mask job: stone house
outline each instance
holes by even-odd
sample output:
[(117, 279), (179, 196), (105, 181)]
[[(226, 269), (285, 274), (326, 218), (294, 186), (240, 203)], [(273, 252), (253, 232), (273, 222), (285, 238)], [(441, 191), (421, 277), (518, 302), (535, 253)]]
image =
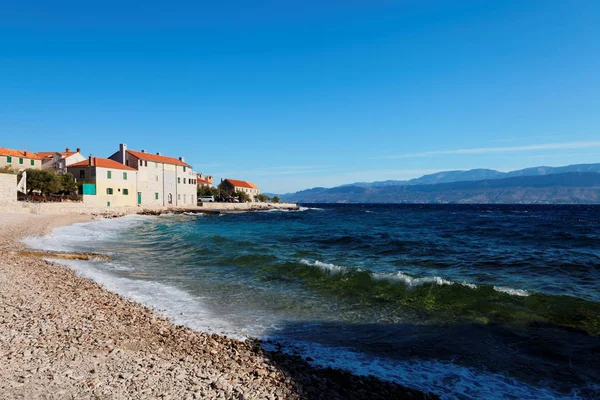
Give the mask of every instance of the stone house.
[(11, 166), (14, 170), (24, 170), (30, 168), (41, 169), (42, 163), (42, 157), (33, 152), (25, 150), (23, 151), (4, 148), (0, 148), (0, 168), (7, 166)]
[(82, 155), (79, 147), (74, 152), (69, 149), (71, 148), (66, 148), (64, 152), (37, 152), (38, 156), (42, 157), (42, 169), (53, 169), (56, 173), (61, 174), (67, 172), (67, 167), (73, 164), (86, 160), (86, 157)]
[(191, 165), (186, 163), (183, 157), (176, 158), (164, 156), (160, 153), (152, 154), (144, 150), (138, 151), (128, 150), (126, 144), (120, 144), (119, 150), (108, 158), (135, 169), (137, 173), (137, 201), (139, 205), (148, 206), (191, 206), (197, 204), (197, 179)]
[(239, 191), (248, 194), (252, 201), (256, 201), (255, 196), (259, 194), (260, 192), (258, 187), (252, 183), (247, 181), (237, 180), (227, 178), (227, 179), (223, 180), (221, 184), (223, 189), (228, 191), (232, 191), (234, 192)]
[(136, 192), (137, 184), (137, 170), (109, 159), (89, 156), (89, 158), (83, 161), (67, 166), (67, 171), (71, 173), (77, 182), (86, 182), (90, 184), (84, 186), (83, 197), (84, 204), (96, 206), (117, 207), (135, 207), (137, 204)]

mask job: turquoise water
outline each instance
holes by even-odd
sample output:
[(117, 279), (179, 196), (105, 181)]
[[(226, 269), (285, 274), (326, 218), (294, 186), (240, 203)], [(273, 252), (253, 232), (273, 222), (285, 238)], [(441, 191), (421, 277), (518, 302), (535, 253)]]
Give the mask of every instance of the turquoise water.
[(178, 322), (202, 330), (221, 332), (238, 337), (250, 336), (277, 340), (286, 350), (310, 356), (315, 364), (335, 366), (396, 381), (449, 398), (596, 398), (600, 384), (600, 208), (591, 206), (470, 206), (320, 205), (297, 212), (262, 212), (203, 216), (188, 215), (152, 217), (137, 216), (58, 228), (50, 237), (27, 240), (30, 245), (44, 248), (95, 251), (112, 255), (113, 262), (68, 262), (70, 267), (115, 291), (155, 307)]

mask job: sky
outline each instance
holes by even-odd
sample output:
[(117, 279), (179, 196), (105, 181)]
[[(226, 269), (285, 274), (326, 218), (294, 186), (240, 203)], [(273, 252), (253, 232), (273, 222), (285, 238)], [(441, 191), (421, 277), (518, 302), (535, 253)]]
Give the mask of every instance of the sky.
[(264, 192), (283, 193), (321, 186), (329, 187), (361, 181), (404, 180), (439, 171), (487, 168), (505, 171), (541, 165), (554, 166), (600, 161), (600, 1), (436, 1), (432, 0), (258, 1), (65, 1), (24, 1), (0, 2), (0, 147), (45, 151), (81, 147), (83, 155), (110, 156), (124, 142), (130, 148), (184, 158), (196, 171), (219, 178), (251, 180)]

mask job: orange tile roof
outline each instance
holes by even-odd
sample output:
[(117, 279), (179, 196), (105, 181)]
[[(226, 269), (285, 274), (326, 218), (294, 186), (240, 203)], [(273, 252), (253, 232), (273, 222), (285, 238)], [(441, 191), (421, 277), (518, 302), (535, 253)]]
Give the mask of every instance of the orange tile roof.
[(226, 179), (224, 179), (236, 187), (241, 187), (253, 189), (259, 189), (257, 186), (250, 182), (240, 180)]
[[(108, 159), (96, 157), (93, 157), (94, 165), (97, 167), (103, 168), (118, 169), (137, 172), (137, 170), (131, 167), (127, 166), (115, 161)], [(75, 167), (89, 167), (90, 165), (89, 159), (68, 166), (68, 168)]]
[(168, 164), (172, 164), (192, 168), (190, 165), (176, 158), (153, 154), (135, 151), (131, 150), (127, 150), (127, 154), (128, 153), (140, 159), (156, 162)]
[(7, 156), (19, 157), (37, 160), (41, 160), (43, 158), (34, 153), (35, 152), (15, 150), (4, 148), (0, 148), (0, 155)]
[(197, 183), (204, 184), (212, 185), (212, 182), (207, 181), (203, 179), (197, 179)]
[(38, 152), (37, 155), (43, 158), (52, 157), (57, 153), (64, 157), (68, 157), (74, 154), (77, 154), (77, 152), (73, 152), (69, 151), (71, 152)]

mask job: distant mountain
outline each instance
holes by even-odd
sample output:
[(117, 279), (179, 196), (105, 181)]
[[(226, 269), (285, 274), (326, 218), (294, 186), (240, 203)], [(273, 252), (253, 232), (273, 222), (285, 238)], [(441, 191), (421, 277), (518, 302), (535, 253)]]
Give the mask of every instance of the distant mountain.
[(529, 168), (508, 172), (501, 172), (496, 170), (486, 169), (475, 169), (464, 171), (460, 170), (452, 171), (446, 171), (425, 175), (419, 178), (403, 181), (398, 181), (392, 180), (372, 182), (359, 182), (343, 186), (372, 187), (396, 186), (401, 185), (415, 185), (445, 183), (464, 181), (473, 181), (489, 179), (499, 179), (520, 176), (537, 176), (573, 172), (600, 172), (600, 162), (593, 164), (579, 164), (560, 167), (550, 167), (544, 166)]
[[(303, 203), (411, 203), (479, 203), (483, 204), (494, 203), (537, 203), (541, 204), (600, 203), (600, 172), (575, 172), (549, 173), (548, 171), (562, 170), (548, 167), (540, 167), (508, 173), (520, 173), (524, 174), (505, 178), (429, 184), (409, 184), (369, 186), (347, 185), (329, 189), (323, 188), (309, 189), (292, 194), (282, 195), (282, 200)], [(538, 175), (526, 175), (527, 171), (533, 172), (537, 171)], [(496, 176), (487, 172), (482, 172), (484, 176), (488, 174)], [(449, 179), (443, 177), (427, 179)], [(600, 164), (594, 164), (600, 171)]]

